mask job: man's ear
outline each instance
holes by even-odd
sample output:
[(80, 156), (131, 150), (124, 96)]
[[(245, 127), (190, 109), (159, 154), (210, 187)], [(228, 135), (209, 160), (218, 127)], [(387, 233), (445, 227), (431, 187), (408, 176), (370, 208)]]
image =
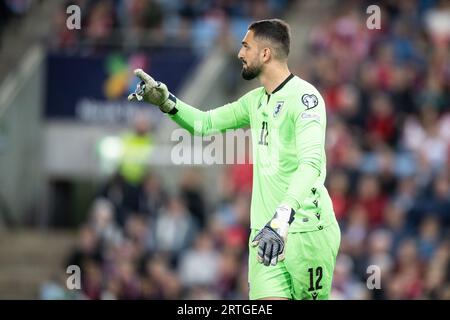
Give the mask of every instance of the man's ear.
[(264, 48), (262, 52), (262, 56), (263, 62), (267, 62), (271, 59), (272, 53), (271, 49), (267, 47), (265, 48)]

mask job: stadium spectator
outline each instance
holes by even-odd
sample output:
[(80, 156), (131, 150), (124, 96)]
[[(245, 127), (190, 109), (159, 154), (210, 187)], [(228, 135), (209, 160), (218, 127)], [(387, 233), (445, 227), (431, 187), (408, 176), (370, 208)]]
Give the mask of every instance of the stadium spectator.
[(138, 211), (144, 214), (154, 221), (158, 213), (166, 202), (168, 197), (166, 190), (164, 188), (162, 178), (155, 172), (150, 172), (145, 178), (142, 184), (142, 190), (139, 201), (139, 209)]
[(174, 197), (169, 199), (167, 205), (159, 212), (155, 222), (154, 233), (155, 238), (154, 242), (158, 251), (167, 252), (171, 254), (176, 258), (185, 249), (189, 247), (195, 236), (195, 232), (198, 226), (190, 212), (187, 208), (183, 200), (179, 197)]
[(179, 277), (184, 287), (212, 286), (217, 279), (219, 268), (219, 255), (214, 246), (213, 238), (206, 232), (200, 232), (195, 240), (193, 248), (182, 253), (180, 258), (179, 273)]
[(204, 228), (206, 217), (206, 211), (204, 197), (203, 193), (204, 193), (201, 173), (198, 172), (192, 169), (188, 169), (184, 171), (181, 179), (179, 188), (180, 194), (188, 209), (193, 216), (196, 221), (200, 228)]
[(142, 184), (150, 169), (149, 166), (150, 158), (153, 148), (153, 139), (150, 133), (151, 128), (149, 120), (145, 115), (139, 114), (135, 117), (132, 130), (123, 134), (121, 141), (121, 157), (115, 182), (111, 187), (114, 189), (106, 188), (106, 197), (110, 191), (117, 194), (109, 194), (111, 196), (115, 196), (118, 198), (110, 200), (119, 204), (117, 216), (118, 223), (123, 226), (130, 212), (135, 212), (139, 210), (140, 200), (142, 192)]

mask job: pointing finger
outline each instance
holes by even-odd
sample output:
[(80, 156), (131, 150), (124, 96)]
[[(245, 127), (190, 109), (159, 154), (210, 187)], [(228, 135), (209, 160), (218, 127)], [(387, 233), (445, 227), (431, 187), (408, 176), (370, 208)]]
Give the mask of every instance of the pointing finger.
[(156, 87), (158, 85), (156, 81), (149, 75), (146, 73), (141, 69), (136, 69), (135, 71), (134, 69), (134, 74), (140, 79), (145, 82), (148, 86), (152, 87)]

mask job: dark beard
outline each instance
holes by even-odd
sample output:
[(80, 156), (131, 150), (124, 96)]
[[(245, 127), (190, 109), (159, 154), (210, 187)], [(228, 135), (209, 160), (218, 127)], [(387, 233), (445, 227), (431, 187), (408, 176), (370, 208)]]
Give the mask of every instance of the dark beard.
[(246, 68), (242, 68), (241, 74), (244, 80), (251, 80), (257, 77), (261, 72), (261, 68), (259, 67), (248, 67), (245, 69)]

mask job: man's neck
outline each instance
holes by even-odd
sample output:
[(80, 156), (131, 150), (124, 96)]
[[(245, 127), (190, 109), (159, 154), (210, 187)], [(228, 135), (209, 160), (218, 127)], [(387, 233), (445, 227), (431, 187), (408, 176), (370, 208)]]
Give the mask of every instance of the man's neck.
[(291, 74), (287, 65), (285, 64), (281, 64), (283, 65), (268, 66), (264, 71), (259, 77), (260, 82), (264, 87), (267, 93), (270, 94)]

